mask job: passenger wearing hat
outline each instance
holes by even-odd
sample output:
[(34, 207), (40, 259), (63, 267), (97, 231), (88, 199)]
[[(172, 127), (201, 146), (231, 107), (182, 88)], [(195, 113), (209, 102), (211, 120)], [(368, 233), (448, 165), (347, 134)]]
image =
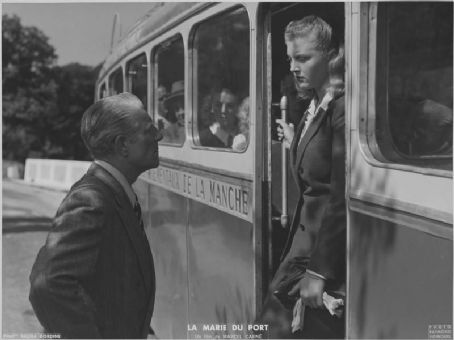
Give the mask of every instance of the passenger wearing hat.
[(160, 131), (166, 129), (167, 129), (170, 124), (167, 117), (167, 110), (165, 106), (165, 99), (166, 99), (168, 95), (166, 87), (163, 85), (159, 85), (157, 89), (158, 103), (158, 108), (156, 117), (155, 121), (157, 126)]
[(162, 131), (163, 135), (163, 142), (166, 142), (178, 144), (182, 144), (185, 139), (185, 132), (184, 128), (185, 124), (184, 115), (184, 81), (182, 80), (173, 82), (171, 88), (171, 92), (164, 100), (164, 105), (167, 110), (167, 117), (169, 124), (167, 128)]

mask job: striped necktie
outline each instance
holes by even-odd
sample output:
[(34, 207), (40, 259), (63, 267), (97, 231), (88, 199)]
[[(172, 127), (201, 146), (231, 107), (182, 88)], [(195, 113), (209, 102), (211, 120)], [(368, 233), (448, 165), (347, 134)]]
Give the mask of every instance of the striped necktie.
[(140, 227), (141, 227), (142, 232), (144, 232), (144, 225), (142, 217), (142, 212), (141, 207), (138, 200), (137, 195), (136, 198), (136, 202), (134, 206), (134, 211), (138, 219)]

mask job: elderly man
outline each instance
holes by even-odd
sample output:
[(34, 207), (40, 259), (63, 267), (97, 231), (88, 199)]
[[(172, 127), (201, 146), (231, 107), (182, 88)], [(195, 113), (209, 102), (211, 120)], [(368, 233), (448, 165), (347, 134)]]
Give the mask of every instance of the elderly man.
[(123, 93), (100, 100), (87, 109), (82, 118), (81, 129), (82, 138), (95, 160), (85, 175), (71, 189), (59, 208), (46, 242), (39, 252), (30, 276), (31, 287), (30, 300), (39, 320), (47, 332), (57, 333), (66, 338), (146, 338), (153, 311), (155, 291), (155, 276), (152, 256), (144, 229), (140, 207), (131, 185), (141, 173), (148, 169), (157, 167), (159, 163), (158, 142), (162, 137), (155, 127), (139, 99), (132, 94)]

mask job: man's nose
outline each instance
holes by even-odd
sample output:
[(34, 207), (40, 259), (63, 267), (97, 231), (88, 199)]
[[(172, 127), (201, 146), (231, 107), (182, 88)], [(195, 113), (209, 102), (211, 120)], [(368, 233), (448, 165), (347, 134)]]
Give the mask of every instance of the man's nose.
[(221, 113), (223, 113), (223, 115), (226, 111), (226, 104), (225, 103), (221, 103)]

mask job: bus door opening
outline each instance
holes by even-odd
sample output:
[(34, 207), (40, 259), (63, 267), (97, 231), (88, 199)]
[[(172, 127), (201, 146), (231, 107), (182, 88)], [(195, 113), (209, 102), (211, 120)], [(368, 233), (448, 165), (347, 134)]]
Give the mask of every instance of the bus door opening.
[[(289, 22), (300, 19), (309, 15), (315, 15), (320, 17), (333, 27), (333, 31), (343, 35), (344, 29), (344, 3), (310, 3), (302, 4), (274, 3), (270, 5), (271, 17), (271, 61), (271, 82), (267, 82), (271, 85), (271, 122), (270, 126), (271, 146), (271, 224), (271, 251), (270, 262), (271, 274), (275, 273), (279, 265), (281, 254), (285, 245), (299, 195), (295, 181), (291, 174), (288, 154), (290, 150), (286, 151), (287, 165), (283, 164), (282, 154), (283, 150), (281, 141), (278, 139), (276, 119), (282, 118), (282, 105), (285, 104), (285, 112), (287, 123), (292, 123), (296, 129), (303, 115), (310, 103), (310, 99), (303, 99), (298, 96), (294, 83), (293, 75), (290, 70), (284, 36), (285, 29)], [(283, 211), (283, 203), (287, 205), (287, 211)], [(285, 103), (281, 102), (284, 95), (286, 98)], [(287, 184), (282, 183), (286, 178)], [(286, 202), (282, 199), (286, 195)], [(286, 176), (282, 176), (286, 171)]]

